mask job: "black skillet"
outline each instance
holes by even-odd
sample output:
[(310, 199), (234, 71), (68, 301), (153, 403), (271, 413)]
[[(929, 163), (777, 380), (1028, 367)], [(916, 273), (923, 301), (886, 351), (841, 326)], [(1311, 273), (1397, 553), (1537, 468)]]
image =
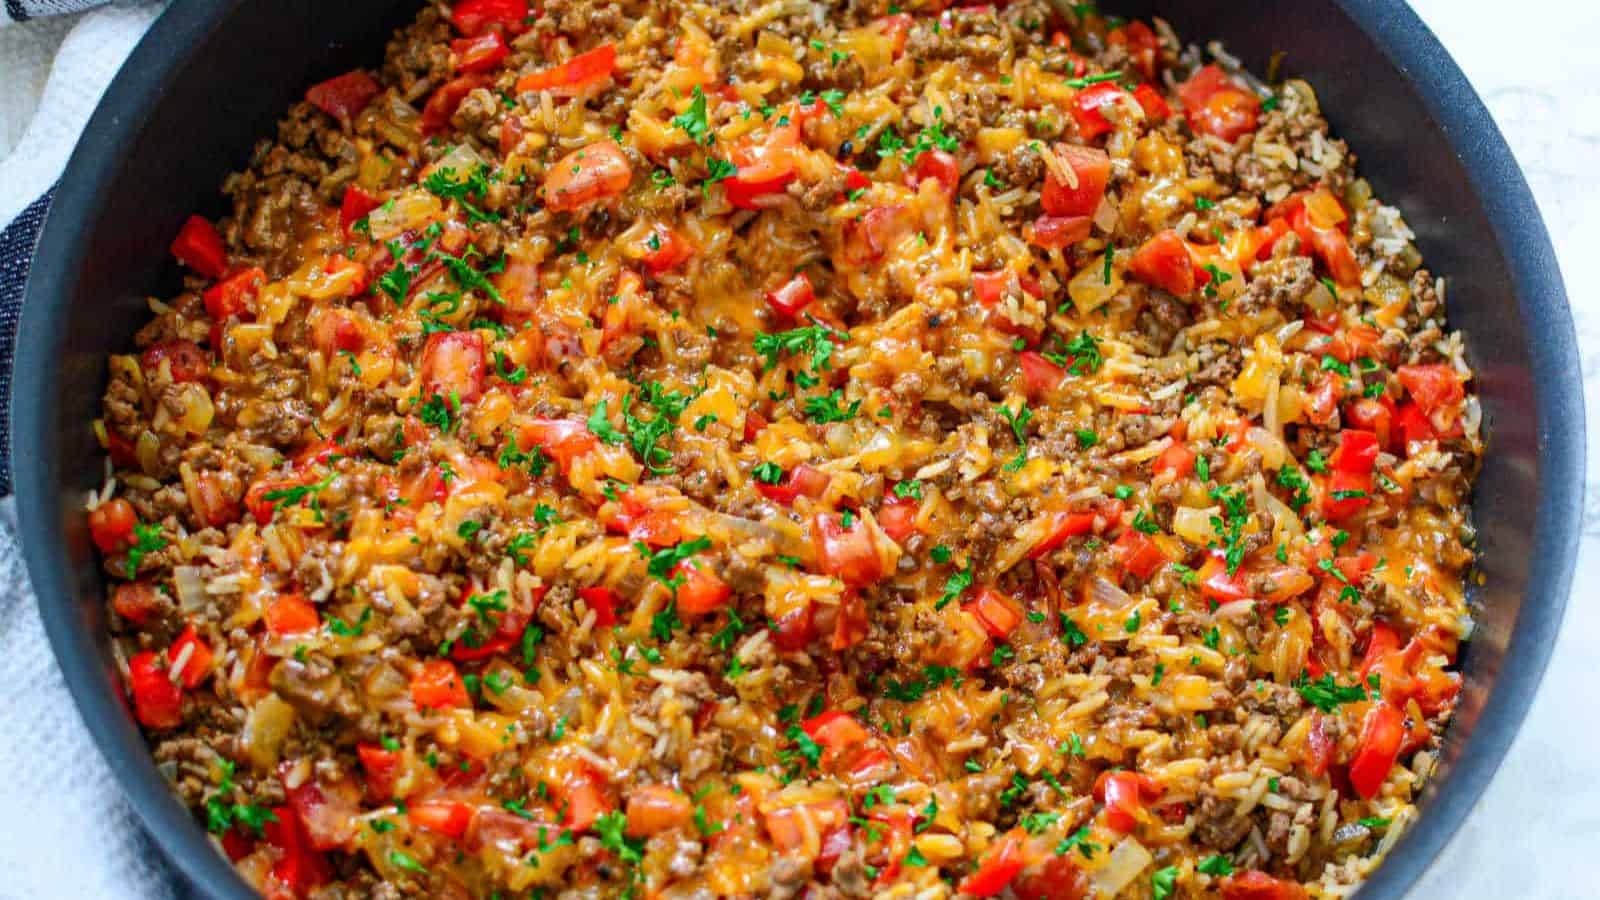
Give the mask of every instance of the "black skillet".
[[(1450, 277), (1449, 321), (1464, 331), (1492, 439), (1474, 500), (1485, 582), (1475, 593), (1479, 627), (1464, 656), (1465, 689), (1442, 756), (1441, 774), (1423, 794), (1423, 816), (1361, 893), (1364, 898), (1401, 896), (1429, 865), (1484, 791), (1517, 731), (1544, 671), (1563, 614), (1576, 552), (1584, 467), (1584, 416), (1574, 332), (1555, 255), (1526, 183), (1495, 125), (1461, 72), (1409, 8), (1391, 0), (1181, 0), (1105, 2), (1106, 9), (1124, 15), (1162, 14), (1189, 40), (1219, 39), (1258, 73), (1281, 50), (1284, 73), (1309, 79), (1337, 133), (1348, 140), (1379, 195), (1403, 210), (1432, 269)], [(40, 243), (22, 317), (13, 390), (12, 458), (26, 558), (50, 639), (81, 714), (155, 841), (203, 896), (248, 897), (250, 892), (168, 791), (120, 695), (103, 631), (102, 582), (82, 511), (84, 494), (101, 483), (103, 462), (88, 423), (98, 415), (108, 353), (130, 351), (132, 334), (148, 317), (143, 299), (176, 291), (179, 275), (165, 248), (185, 216), (225, 212), (217, 187), (308, 85), (354, 66), (377, 64), (390, 30), (416, 12), (419, 0), (174, 0), (111, 85), (66, 170)]]

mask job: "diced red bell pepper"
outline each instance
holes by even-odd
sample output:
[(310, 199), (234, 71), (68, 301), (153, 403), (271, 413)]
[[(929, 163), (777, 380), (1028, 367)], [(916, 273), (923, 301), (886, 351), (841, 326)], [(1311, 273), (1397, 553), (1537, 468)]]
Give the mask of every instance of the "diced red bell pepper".
[(796, 274), (776, 290), (767, 292), (765, 301), (777, 312), (791, 319), (796, 318), (803, 309), (814, 301), (815, 297), (812, 285), (805, 272)]
[(915, 186), (928, 179), (934, 179), (945, 193), (953, 195), (959, 184), (961, 167), (954, 156), (942, 150), (930, 150), (920, 154), (913, 165), (908, 180)]
[(633, 837), (647, 837), (689, 824), (694, 814), (694, 804), (684, 793), (667, 784), (653, 784), (631, 789), (626, 799), (626, 833)]
[(183, 667), (179, 676), (182, 686), (189, 689), (195, 688), (211, 674), (214, 657), (213, 652), (207, 644), (200, 639), (193, 625), (187, 626), (173, 642), (168, 651), (168, 661), (174, 667), (183, 659)]
[(562, 783), (557, 793), (567, 809), (562, 823), (576, 832), (590, 828), (599, 817), (611, 811), (614, 805), (604, 790), (603, 776), (586, 767)]
[(1325, 776), (1333, 762), (1336, 749), (1336, 740), (1328, 730), (1327, 717), (1319, 712), (1314, 712), (1304, 752), (1304, 760), (1307, 770), (1315, 777)]
[(452, 40), (451, 49), (456, 61), (456, 71), (463, 73), (482, 73), (492, 71), (509, 55), (509, 48), (502, 34), (497, 31), (487, 31), (475, 37), (468, 37)]
[(1072, 856), (1052, 854), (1024, 868), (1012, 883), (1012, 891), (1019, 900), (1085, 900), (1093, 894), (1088, 877)]
[(1153, 574), (1170, 561), (1160, 547), (1146, 535), (1136, 529), (1129, 528), (1124, 530), (1111, 547), (1111, 553), (1127, 572), (1143, 580), (1148, 580)]
[(1155, 87), (1148, 83), (1142, 83), (1133, 92), (1135, 99), (1143, 110), (1148, 120), (1163, 121), (1172, 115), (1170, 106), (1165, 99)]
[(1008, 833), (986, 851), (979, 864), (978, 869), (958, 884), (958, 891), (976, 897), (991, 897), (1003, 891), (1023, 869), (1024, 863), (1022, 848), (1022, 838), (1016, 832)]
[(513, 35), (520, 33), (526, 29), (530, 11), (527, 0), (460, 0), (451, 8), (451, 21), (462, 34), (469, 37), (476, 36), (493, 27), (498, 27)]
[(180, 688), (172, 682), (167, 669), (160, 667), (158, 654), (144, 650), (128, 660), (130, 692), (133, 698), (136, 716), (141, 724), (150, 729), (164, 729), (176, 727), (182, 723), (182, 694)]
[(830, 648), (836, 651), (845, 650), (858, 644), (866, 638), (870, 624), (867, 618), (865, 602), (859, 592), (851, 590), (845, 593), (841, 599), (836, 612), (834, 630), (830, 643)]
[(1309, 228), (1308, 232), (1310, 248), (1323, 263), (1336, 283), (1344, 287), (1358, 287), (1361, 283), (1361, 269), (1347, 236), (1337, 228)]
[(974, 598), (963, 606), (966, 611), (976, 617), (992, 638), (1004, 640), (1022, 621), (1022, 613), (1012, 600), (991, 587), (985, 586), (978, 589)]
[(380, 83), (365, 71), (355, 70), (314, 85), (306, 91), (306, 101), (330, 116), (348, 121), (363, 111), (372, 100), (382, 89)]
[(1202, 596), (1220, 603), (1226, 603), (1250, 598), (1249, 592), (1239, 576), (1228, 572), (1225, 559), (1221, 551), (1213, 551), (1208, 557), (1197, 574)]
[(1204, 67), (1178, 88), (1178, 96), (1183, 104), (1191, 129), (1196, 133), (1215, 136), (1231, 143), (1244, 134), (1256, 130), (1262, 101), (1256, 95), (1238, 84), (1217, 65), (1213, 64)]
[(170, 247), (170, 251), (177, 259), (202, 276), (212, 279), (220, 278), (226, 271), (226, 249), (222, 237), (210, 221), (198, 215), (192, 215), (184, 223)]
[(1060, 548), (1071, 537), (1089, 533), (1093, 528), (1097, 515), (1092, 512), (1075, 512), (1058, 511), (1051, 513), (1044, 536), (1028, 553), (1028, 558), (1037, 559)]
[(545, 206), (552, 211), (576, 211), (594, 203), (616, 197), (626, 190), (632, 179), (632, 168), (627, 156), (615, 142), (607, 140), (594, 143), (568, 154), (547, 170), (544, 183)]
[(1352, 788), (1362, 799), (1370, 799), (1376, 796), (1396, 763), (1405, 734), (1404, 715), (1400, 710), (1381, 700), (1371, 708), (1363, 722), (1356, 753), (1349, 766), (1349, 775)]
[(1369, 475), (1373, 470), (1380, 448), (1376, 434), (1370, 431), (1351, 429), (1346, 429), (1341, 432), (1338, 446), (1329, 459), (1329, 467), (1336, 472), (1346, 472), (1361, 476)]
[(611, 588), (606, 586), (592, 586), (579, 589), (578, 595), (596, 615), (595, 625), (602, 628), (614, 626), (617, 621), (616, 611), (621, 597)]
[(342, 228), (347, 234), (352, 226), (367, 216), (382, 204), (379, 200), (357, 185), (348, 185), (341, 201), (340, 220)]
[(898, 544), (903, 544), (917, 531), (916, 518), (920, 510), (920, 502), (910, 497), (892, 499), (881, 506), (877, 514), (878, 524), (890, 538)]
[(468, 706), (471, 702), (464, 683), (454, 665), (446, 660), (431, 659), (423, 662), (410, 680), (410, 695), (415, 705), (420, 709), (443, 709)]
[(858, 588), (874, 583), (883, 576), (883, 564), (872, 534), (860, 517), (855, 517), (847, 529), (842, 522), (839, 514), (819, 512), (814, 515), (811, 528), (813, 549), (818, 565), (824, 573), (838, 578), (849, 587)]
[(274, 900), (285, 895), (296, 898), (307, 898), (311, 891), (332, 881), (333, 872), (326, 858), (312, 847), (304, 826), (293, 807), (283, 805), (272, 809), (273, 817), (262, 825), (265, 842), (277, 851), (277, 858), (269, 872), (270, 884), (266, 894)]
[(1114, 124), (1104, 115), (1103, 108), (1120, 102), (1130, 94), (1115, 82), (1106, 81), (1090, 85), (1078, 91), (1071, 101), (1071, 112), (1078, 125), (1079, 136), (1085, 140), (1092, 140), (1113, 130)]
[(1091, 235), (1092, 219), (1088, 216), (1064, 217), (1042, 215), (1035, 220), (1028, 232), (1028, 241), (1035, 246), (1045, 249), (1064, 249), (1086, 240)]
[(802, 722), (802, 731), (836, 758), (852, 748), (867, 741), (871, 734), (852, 715), (842, 711), (832, 709)]
[(426, 398), (438, 395), (454, 403), (468, 403), (478, 398), (482, 392), (487, 370), (485, 341), (478, 331), (449, 331), (435, 333), (429, 336), (423, 350), (421, 361), (422, 396)]
[(358, 757), (365, 775), (368, 799), (374, 802), (383, 803), (395, 797), (394, 791), (401, 761), (401, 753), (397, 750), (389, 750), (373, 744), (362, 743), (357, 746)]
[(1047, 167), (1045, 181), (1041, 193), (1041, 205), (1047, 215), (1061, 217), (1093, 217), (1101, 204), (1109, 180), (1111, 164), (1108, 154), (1102, 149), (1062, 143), (1057, 143), (1052, 150), (1065, 169), (1072, 171), (1072, 183), (1061, 179)]
[(1437, 440), (1438, 435), (1426, 413), (1416, 403), (1406, 402), (1398, 407), (1396, 415), (1395, 433), (1398, 447), (1409, 454), (1412, 443)]
[(1148, 239), (1135, 253), (1128, 263), (1128, 271), (1141, 282), (1161, 289), (1175, 296), (1183, 297), (1193, 293), (1197, 286), (1194, 262), (1187, 244), (1175, 231), (1165, 230)]
[(202, 296), (207, 313), (214, 321), (222, 322), (232, 317), (244, 317), (249, 311), (249, 303), (266, 280), (265, 272), (256, 266), (236, 272), (206, 289)]
[(131, 544), (135, 528), (139, 523), (137, 514), (130, 502), (121, 497), (100, 504), (88, 513), (88, 523), (92, 540), (102, 553), (111, 554), (120, 552)]
[(1044, 396), (1058, 389), (1065, 379), (1067, 372), (1063, 367), (1057, 365), (1036, 351), (1024, 351), (1019, 356), (1019, 360), (1025, 392), (1032, 398)]
[(1307, 900), (1309, 895), (1300, 883), (1276, 878), (1258, 870), (1251, 870), (1226, 877), (1220, 887), (1223, 900)]
[(464, 836), (473, 819), (475, 811), (473, 807), (465, 803), (447, 800), (428, 800), (408, 804), (406, 814), (409, 823), (458, 840)]
[(1160, 786), (1150, 777), (1128, 770), (1102, 772), (1096, 779), (1093, 788), (1094, 798), (1104, 806), (1106, 826), (1122, 834), (1130, 833), (1136, 828), (1139, 818), (1144, 812), (1146, 803), (1159, 798), (1162, 793)]
[(1197, 454), (1184, 443), (1175, 441), (1154, 460), (1152, 469), (1154, 474), (1159, 475), (1170, 471), (1177, 478), (1185, 478), (1194, 472)]
[(726, 582), (716, 574), (707, 561), (699, 558), (692, 558), (679, 563), (673, 570), (673, 577), (682, 579), (677, 591), (677, 603), (679, 611), (686, 615), (698, 615), (711, 612), (724, 606), (731, 597), (732, 591)]
[(616, 68), (617, 52), (614, 44), (608, 43), (575, 56), (561, 64), (522, 76), (516, 84), (516, 92), (547, 91), (559, 96), (564, 96), (582, 93), (610, 79)]
[(304, 595), (297, 593), (288, 593), (277, 597), (267, 606), (263, 616), (269, 633), (275, 636), (281, 636), (304, 633), (315, 630), (321, 626), (320, 614)]
[(1397, 370), (1397, 376), (1411, 397), (1425, 414), (1431, 415), (1442, 409), (1453, 408), (1464, 399), (1465, 393), (1461, 378), (1452, 366), (1440, 363), (1436, 364), (1400, 366)]

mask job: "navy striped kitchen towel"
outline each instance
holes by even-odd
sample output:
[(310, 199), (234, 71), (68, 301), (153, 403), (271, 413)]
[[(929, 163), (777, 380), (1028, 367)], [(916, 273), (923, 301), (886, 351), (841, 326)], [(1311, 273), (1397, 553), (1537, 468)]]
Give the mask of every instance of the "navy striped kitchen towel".
[(104, 4), (107, 0), (4, 0), (4, 11), (7, 20), (19, 22), (45, 16), (79, 12)]
[(53, 194), (53, 189), (26, 207), (18, 217), (0, 232), (0, 495), (9, 495), (11, 491), (11, 472), (9, 462), (9, 406), (13, 356), (24, 291), (35, 246)]

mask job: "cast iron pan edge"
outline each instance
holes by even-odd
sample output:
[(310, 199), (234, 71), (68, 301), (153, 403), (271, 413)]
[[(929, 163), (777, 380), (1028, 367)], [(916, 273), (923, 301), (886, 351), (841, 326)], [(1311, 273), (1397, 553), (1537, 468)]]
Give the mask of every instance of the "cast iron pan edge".
[[(164, 248), (187, 212), (222, 213), (213, 191), (222, 173), (241, 166), (250, 146), (305, 85), (355, 64), (375, 64), (386, 33), (415, 4), (409, 0), (330, 4), (313, 0), (176, 0), (146, 36), (103, 98), (67, 168), (41, 239), (22, 318), (13, 386), (12, 456), (24, 550), (47, 632), (80, 712), (138, 814), (163, 851), (205, 897), (254, 897), (167, 789), (125, 707), (107, 654), (100, 599), (103, 590), (81, 513), (82, 492), (98, 483), (99, 453), (81, 412), (97, 409), (107, 347), (122, 347), (144, 318), (141, 295), (177, 288)], [(1474, 354), (1474, 364), (1493, 362), (1494, 344), (1522, 335), (1537, 410), (1513, 461), (1538, 500), (1521, 552), (1529, 561), (1519, 612), (1483, 665), (1469, 660), (1468, 734), (1447, 752), (1447, 772), (1423, 797), (1424, 815), (1360, 894), (1363, 898), (1400, 896), (1422, 874), (1477, 801), (1517, 731), (1545, 668), (1565, 607), (1579, 534), (1584, 462), (1583, 408), (1575, 336), (1553, 249), (1523, 177), (1488, 113), (1448, 54), (1407, 7), (1387, 0), (1314, 0), (1295, 15), (1331, 37), (1345, 32), (1375, 44), (1465, 170), (1477, 208), (1507, 271), (1517, 307), (1512, 337), (1483, 335), (1491, 350)], [(1270, 15), (1287, 15), (1290, 4), (1131, 2), (1105, 4), (1136, 15), (1158, 6), (1191, 41), (1219, 35), (1234, 45)], [(142, 166), (152, 184), (144, 196), (117, 181), (145, 153), (166, 153), (205, 170), (185, 177)], [(305, 47), (298, 56), (278, 55), (270, 79), (247, 47), (207, 47), (218, 34), (247, 37), (258, 47)], [(278, 100), (234, 112), (228, 90), (237, 83)], [(1355, 109), (1329, 101), (1325, 109), (1338, 133), (1349, 133)], [(109, 240), (95, 229), (103, 222), (142, 222), (145, 229)], [(1436, 239), (1413, 221), (1430, 262), (1445, 255)], [(1369, 170), (1386, 159), (1368, 142), (1352, 140)], [(174, 120), (170, 106), (206, 110), (197, 121)], [(1263, 54), (1245, 54), (1252, 69), (1262, 71)], [(1374, 176), (1381, 196), (1397, 188)], [(325, 34), (341, 35), (340, 44), (316, 43)], [(196, 56), (212, 68), (195, 73)]]

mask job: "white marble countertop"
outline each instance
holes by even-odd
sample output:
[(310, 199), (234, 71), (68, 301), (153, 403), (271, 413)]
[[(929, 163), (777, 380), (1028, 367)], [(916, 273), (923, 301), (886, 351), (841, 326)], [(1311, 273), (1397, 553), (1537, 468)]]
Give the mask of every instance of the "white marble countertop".
[[(1510, 7), (1501, 0), (1413, 0), (1413, 5), (1461, 65), (1494, 114), (1527, 174), (1561, 258), (1578, 331), (1588, 406), (1591, 475), (1600, 471), (1600, 304), (1600, 116), (1600, 5), (1576, 0), (1533, 0)], [(1591, 648), (1600, 647), (1600, 609), (1585, 590), (1600, 581), (1600, 493), (1588, 489), (1582, 548), (1565, 622), (1549, 671), (1521, 732), (1491, 786), (1462, 829), (1421, 882), (1414, 897), (1495, 900), (1510, 897), (1565, 898), (1600, 895), (1600, 727), (1588, 680)], [(14, 34), (0, 41), (0, 71), (15, 74), (32, 61), (20, 58)], [(4, 114), (19, 112), (14, 98), (0, 104), (0, 158), (4, 158), (19, 129)]]

